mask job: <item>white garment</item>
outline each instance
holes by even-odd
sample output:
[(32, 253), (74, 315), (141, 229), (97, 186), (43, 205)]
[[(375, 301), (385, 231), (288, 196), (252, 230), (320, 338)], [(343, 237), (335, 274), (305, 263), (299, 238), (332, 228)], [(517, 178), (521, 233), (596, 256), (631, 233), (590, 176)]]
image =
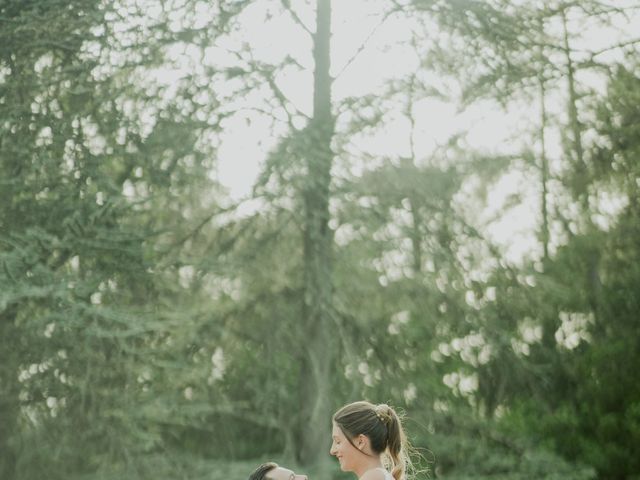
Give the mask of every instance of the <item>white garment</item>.
[(383, 472), (384, 474), (384, 480), (395, 480), (395, 479), (390, 472), (383, 468), (379, 467), (374, 469), (375, 470), (379, 470)]

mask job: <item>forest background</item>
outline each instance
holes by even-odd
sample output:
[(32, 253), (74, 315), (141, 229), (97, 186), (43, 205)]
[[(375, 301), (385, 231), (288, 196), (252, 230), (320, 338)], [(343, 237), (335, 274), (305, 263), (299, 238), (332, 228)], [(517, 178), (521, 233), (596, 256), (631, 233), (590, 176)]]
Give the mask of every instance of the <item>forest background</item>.
[[(405, 0), (0, 0), (0, 479), (243, 479), (262, 460), (274, 460), (320, 479), (346, 479), (329, 456), (331, 412), (342, 404), (361, 398), (393, 405), (406, 413), (406, 429), (422, 457), (418, 478), (471, 479), (640, 479), (640, 132), (639, 3), (631, 1)], [(225, 167), (255, 179), (249, 194), (237, 199), (220, 180)]]

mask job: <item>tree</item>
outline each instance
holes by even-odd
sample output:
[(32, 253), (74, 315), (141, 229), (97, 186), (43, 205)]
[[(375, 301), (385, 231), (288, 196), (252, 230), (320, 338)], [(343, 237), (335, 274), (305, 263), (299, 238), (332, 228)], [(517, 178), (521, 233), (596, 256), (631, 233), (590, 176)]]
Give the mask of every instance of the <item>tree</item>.
[[(152, 380), (166, 373), (166, 360), (185, 362), (177, 347), (169, 348), (168, 338), (177, 336), (171, 313), (163, 309), (177, 293), (172, 287), (178, 273), (164, 264), (161, 252), (183, 225), (182, 212), (192, 207), (195, 195), (205, 183), (210, 151), (193, 148), (202, 136), (217, 126), (190, 118), (188, 88), (178, 89), (177, 100), (161, 103), (160, 87), (147, 78), (146, 84), (130, 82), (159, 62), (161, 46), (175, 41), (174, 33), (162, 28), (145, 43), (134, 43), (147, 33), (143, 27), (130, 27), (141, 12), (132, 8), (125, 22), (121, 4), (94, 2), (48, 2), (5, 2), (0, 9), (2, 20), (0, 100), (2, 107), (0, 170), (3, 179), (0, 212), (1, 248), (0, 301), (1, 357), (2, 476), (7, 478), (62, 477), (101, 470), (135, 468), (141, 455), (156, 451), (164, 440), (159, 426), (164, 420), (165, 410), (140, 407), (175, 389), (175, 383), (159, 384)], [(125, 45), (134, 46), (124, 55)]]

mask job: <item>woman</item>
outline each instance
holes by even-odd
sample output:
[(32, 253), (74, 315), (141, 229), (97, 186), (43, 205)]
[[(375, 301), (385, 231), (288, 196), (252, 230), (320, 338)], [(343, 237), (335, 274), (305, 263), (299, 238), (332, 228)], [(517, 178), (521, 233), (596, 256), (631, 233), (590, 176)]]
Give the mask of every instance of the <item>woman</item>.
[(342, 470), (354, 472), (360, 480), (405, 480), (407, 469), (410, 465), (408, 454), (409, 446), (399, 418), (395, 411), (387, 405), (383, 404), (377, 405), (364, 401), (359, 401), (347, 405), (338, 410), (333, 417), (332, 443), (330, 454), (337, 457)]

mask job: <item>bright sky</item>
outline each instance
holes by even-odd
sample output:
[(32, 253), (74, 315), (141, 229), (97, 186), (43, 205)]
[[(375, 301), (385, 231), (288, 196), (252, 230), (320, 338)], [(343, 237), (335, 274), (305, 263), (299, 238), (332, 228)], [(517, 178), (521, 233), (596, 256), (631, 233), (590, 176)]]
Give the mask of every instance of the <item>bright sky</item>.
[[(347, 97), (376, 92), (388, 78), (399, 78), (416, 70), (418, 59), (408, 43), (410, 33), (405, 21), (389, 20), (380, 28), (376, 28), (380, 20), (380, 2), (369, 0), (351, 0), (333, 3), (332, 75), (340, 74), (334, 83), (333, 94), (336, 103)], [(306, 115), (311, 115), (312, 71), (311, 44), (307, 37), (286, 15), (267, 22), (263, 22), (264, 9), (257, 5), (244, 17), (251, 36), (243, 39), (250, 44), (256, 57), (268, 61), (277, 61), (286, 53), (293, 55), (301, 64), (309, 68), (309, 72), (293, 73), (279, 78), (279, 85), (298, 109)], [(458, 113), (454, 104), (440, 100), (430, 99), (421, 102), (414, 107), (417, 123), (416, 148), (418, 156), (426, 155), (456, 132), (469, 130), (468, 140), (471, 145), (492, 147), (502, 142), (510, 121), (499, 109), (473, 108), (462, 114)], [(239, 119), (233, 124), (229, 124), (228, 133), (220, 152), (219, 180), (229, 188), (233, 198), (242, 198), (249, 194), (257, 172), (269, 146), (276, 139), (270, 139), (265, 124), (252, 124), (249, 128), (244, 120)], [(376, 139), (368, 139), (367, 150), (373, 150), (382, 155), (407, 154), (409, 148), (407, 122), (399, 121), (390, 124), (385, 132)], [(298, 13), (309, 27), (313, 29), (313, 14), (309, 8), (296, 8)], [(343, 69), (372, 31), (376, 31), (355, 60)], [(299, 6), (307, 2), (292, 2)]]
[[(377, 92), (388, 78), (399, 78), (416, 70), (418, 60), (409, 42), (412, 24), (405, 19), (388, 20), (379, 27), (382, 0), (343, 0), (332, 2), (332, 75), (338, 75), (333, 87), (333, 98), (337, 102), (349, 96)], [(539, 118), (538, 105), (523, 102), (506, 112), (492, 102), (480, 102), (462, 112), (451, 102), (428, 98), (414, 105), (416, 128), (413, 136), (417, 156), (425, 158), (436, 148), (457, 132), (467, 131), (466, 142), (472, 148), (491, 153), (512, 153), (520, 150), (531, 137), (523, 138), (522, 132), (532, 127), (531, 118)], [(234, 41), (249, 43), (255, 58), (267, 62), (276, 62), (289, 55), (306, 68), (305, 72), (289, 71), (276, 80), (296, 109), (306, 115), (311, 115), (312, 74), (311, 41), (307, 34), (287, 15), (274, 15), (265, 20), (269, 2), (257, 2), (248, 8), (243, 17), (244, 24), (250, 35)], [(539, 200), (532, 185), (532, 179), (513, 172), (500, 180), (489, 194), (489, 207), (480, 220), (486, 222), (493, 219), (488, 227), (488, 234), (505, 247), (509, 259), (516, 260), (540, 249), (534, 233), (539, 221)], [(218, 180), (229, 189), (230, 196), (236, 200), (248, 197), (265, 156), (278, 140), (269, 132), (266, 120), (255, 117), (250, 122), (240, 117), (227, 122), (225, 136), (219, 150)], [(381, 155), (407, 155), (409, 151), (409, 132), (407, 119), (400, 119), (389, 123), (385, 132), (367, 140), (363, 148)], [(601, 28), (590, 31), (581, 45), (585, 49), (597, 49), (611, 41), (611, 33)], [(314, 14), (307, 0), (293, 0), (293, 8), (310, 30), (314, 29)], [(552, 158), (559, 155), (560, 145), (558, 136), (549, 131), (548, 153)], [(502, 208), (506, 200), (514, 194), (524, 195), (525, 201), (520, 206), (507, 210)], [(562, 102), (552, 100), (547, 108), (551, 112), (564, 108)], [(366, 46), (351, 64), (350, 60), (364, 42)], [(604, 86), (594, 76), (593, 85), (600, 89)], [(436, 84), (447, 81), (433, 77)], [(211, 56), (220, 54), (212, 49)]]
[[(419, 61), (409, 44), (410, 32), (405, 21), (389, 20), (380, 26), (381, 2), (369, 0), (333, 1), (332, 75), (339, 75), (334, 83), (333, 94), (335, 101), (376, 91), (391, 77), (399, 78), (416, 70)], [(416, 119), (415, 148), (418, 157), (426, 157), (436, 148), (457, 132), (469, 130), (467, 141), (472, 147), (495, 149), (495, 145), (504, 145), (511, 119), (493, 105), (490, 110), (486, 105), (459, 114), (454, 104), (442, 100), (427, 99), (414, 106)], [(256, 57), (268, 61), (277, 61), (288, 53), (310, 70), (278, 78), (280, 86), (295, 106), (306, 115), (311, 115), (312, 70), (311, 43), (307, 36), (287, 15), (263, 22), (264, 9), (257, 5), (244, 17), (251, 37), (243, 39), (250, 44)], [(237, 200), (248, 196), (267, 152), (278, 140), (271, 137), (265, 120), (255, 119), (249, 127), (245, 119), (238, 118), (227, 124), (228, 132), (219, 151), (218, 180), (227, 187), (232, 198)], [(406, 118), (390, 123), (384, 132), (367, 140), (366, 150), (381, 155), (409, 155), (409, 130)], [(496, 222), (492, 229), (498, 237), (512, 236), (516, 227), (525, 233), (511, 248), (518, 257), (533, 247), (530, 232), (536, 217), (521, 209), (512, 213), (502, 222)], [(521, 187), (514, 183), (500, 182), (498, 190), (491, 194), (491, 202), (500, 205), (508, 195)], [(309, 28), (313, 29), (313, 12), (301, 2), (293, 2), (294, 8)], [(350, 64), (351, 59), (366, 41), (366, 46)]]

